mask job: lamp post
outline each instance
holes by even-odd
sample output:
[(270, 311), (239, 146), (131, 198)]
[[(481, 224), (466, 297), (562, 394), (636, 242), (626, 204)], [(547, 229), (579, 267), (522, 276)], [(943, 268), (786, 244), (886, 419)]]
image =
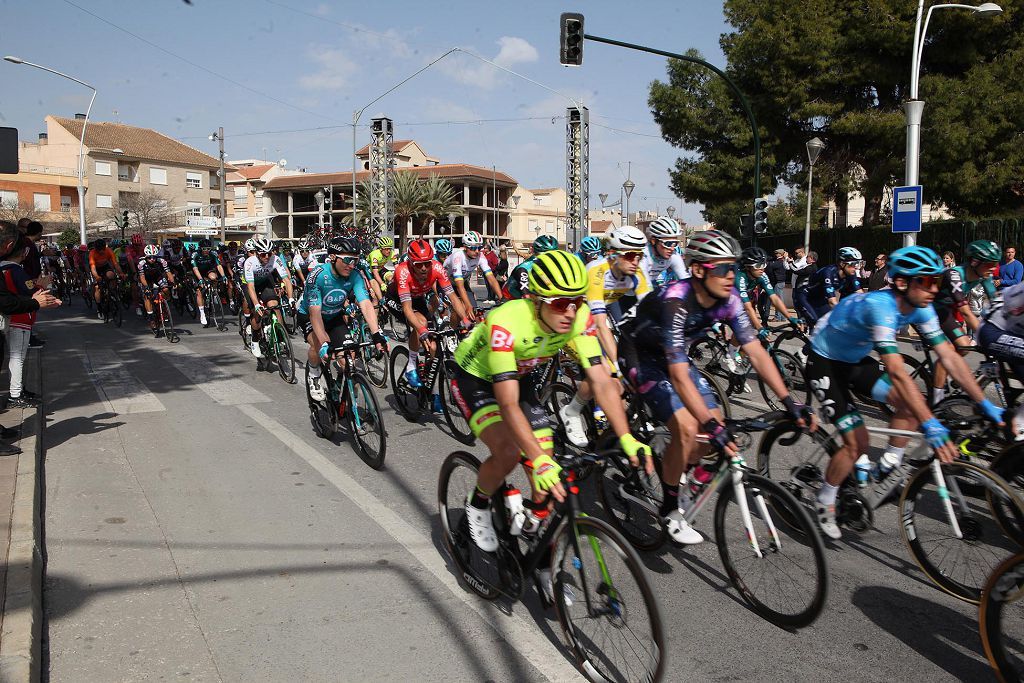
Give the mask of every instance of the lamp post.
[(819, 138), (815, 137), (806, 143), (806, 147), (809, 163), (809, 170), (807, 192), (807, 206), (805, 230), (804, 249), (805, 254), (809, 252), (809, 246), (811, 223), (812, 189), (813, 181), (813, 169), (816, 161), (821, 152), (826, 146)]
[(216, 131), (209, 136), (209, 141), (219, 141), (219, 153), (220, 167), (219, 171), (220, 199), (220, 205), (221, 241), (223, 244), (226, 240), (226, 215), (225, 192), (225, 185), (226, 181), (224, 165), (225, 161), (224, 142), (224, 136), (223, 127), (219, 127)]
[(5, 60), (14, 64), (22, 64), (43, 70), (75, 82), (92, 90), (92, 94), (83, 123), (80, 141), (79, 161), (77, 170), (80, 226), (80, 244), (86, 244), (85, 198), (84, 177), (84, 141), (88, 122), (92, 107), (97, 94), (96, 88), (85, 82), (66, 74), (48, 67), (27, 61), (15, 56), (4, 56)]
[(318, 189), (314, 196), (318, 209), (318, 230), (322, 230), (324, 217), (324, 204), (326, 196), (322, 189)]
[(669, 218), (673, 218), (676, 210), (675, 206), (671, 205), (669, 205), (666, 210), (669, 217)]
[(627, 178), (627, 180), (623, 183), (622, 188), (625, 194), (625, 198), (624, 207), (625, 215), (622, 223), (623, 225), (628, 224), (629, 218), (629, 198), (636, 185), (631, 179)]
[[(919, 181), (920, 129), (925, 101), (918, 99), (920, 69), (927, 29), (933, 11), (937, 9), (956, 8), (969, 10), (982, 15), (997, 14), (1003, 11), (997, 3), (987, 2), (977, 6), (954, 3), (945, 3), (933, 5), (928, 9), (923, 26), (921, 21), (924, 10), (924, 0), (919, 0), (915, 27), (911, 71), (910, 99), (904, 105), (907, 134), (905, 172), (905, 182), (907, 186), (917, 185)], [(904, 233), (904, 246), (910, 246), (916, 243), (916, 233)]]

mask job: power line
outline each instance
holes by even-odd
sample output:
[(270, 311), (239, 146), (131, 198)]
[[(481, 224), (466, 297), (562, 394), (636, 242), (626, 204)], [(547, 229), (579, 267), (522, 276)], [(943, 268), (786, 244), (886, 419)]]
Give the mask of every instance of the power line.
[(628, 130), (617, 128), (594, 122), (591, 122), (591, 125), (606, 129), (612, 131), (627, 134), (660, 139), (663, 137), (659, 134), (652, 134)]

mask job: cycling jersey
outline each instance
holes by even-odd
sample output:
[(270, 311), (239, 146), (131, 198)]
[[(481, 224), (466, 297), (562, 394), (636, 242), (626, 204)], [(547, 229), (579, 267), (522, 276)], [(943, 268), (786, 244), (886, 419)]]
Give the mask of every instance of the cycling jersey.
[(950, 309), (958, 308), (968, 301), (970, 291), (979, 284), (984, 290), (986, 294), (992, 302), (998, 297), (991, 275), (972, 280), (968, 279), (966, 266), (962, 265), (949, 269), (944, 272), (941, 279), (938, 293), (934, 302), (934, 306), (941, 317), (945, 317)]
[(300, 255), (296, 254), (292, 261), (292, 269), (298, 273), (304, 278), (308, 275), (307, 271), (317, 264), (315, 260), (314, 261), (310, 255), (304, 258)]
[(253, 284), (257, 292), (274, 285), (275, 274), (280, 280), (288, 277), (287, 270), (282, 267), (280, 263), (268, 258), (267, 264), (263, 264), (258, 256), (254, 255), (246, 259), (243, 265), (243, 282)]
[(901, 314), (894, 290), (878, 290), (872, 292), (855, 294), (842, 299), (837, 306), (819, 320), (811, 336), (811, 347), (818, 354), (828, 359), (848, 363), (856, 363), (869, 355), (873, 348), (880, 354), (899, 353), (896, 338), (897, 330), (906, 325), (913, 325), (922, 339), (933, 347), (946, 341), (933, 306), (915, 308), (908, 314)]
[(158, 257), (145, 257), (138, 261), (137, 269), (140, 275), (142, 275), (151, 286), (165, 280), (170, 271), (169, 265), (165, 259)]
[(475, 257), (471, 258), (466, 255), (463, 248), (457, 248), (444, 260), (444, 266), (447, 273), (452, 281), (459, 280), (463, 280), (474, 272), (478, 266), (482, 273), (486, 274), (492, 272), (484, 254), (480, 253)]
[(585, 305), (578, 307), (572, 329), (567, 334), (553, 334), (542, 329), (536, 315), (533, 302), (522, 299), (505, 303), (489, 312), (485, 319), (456, 349), (455, 360), (460, 367), (473, 376), (492, 382), (514, 379), (530, 372), (554, 356), (564, 347), (571, 344), (577, 354), (581, 367), (588, 368), (601, 363), (601, 350), (589, 308)]
[(650, 285), (642, 270), (638, 268), (635, 274), (620, 276), (616, 275), (608, 258), (601, 258), (587, 265), (588, 287), (586, 294), (587, 302), (594, 314), (607, 314), (607, 304), (615, 303), (625, 296), (630, 295), (642, 300), (651, 290)]
[(170, 246), (166, 246), (163, 251), (162, 257), (172, 266), (180, 266), (185, 255), (185, 251), (175, 252)]
[(108, 247), (101, 252), (94, 249), (89, 251), (89, 265), (99, 270), (106, 267), (112, 267), (116, 260), (115, 256), (112, 250)]
[(828, 300), (835, 297), (843, 297), (857, 292), (863, 286), (859, 278), (852, 276), (841, 277), (839, 266), (834, 264), (817, 270), (808, 280), (804, 287), (807, 302), (812, 306), (817, 309), (828, 305)]
[(387, 289), (387, 295), (391, 298), (397, 297), (401, 302), (409, 301), (416, 297), (423, 297), (432, 290), (435, 284), (439, 285), (446, 296), (451, 296), (454, 292), (453, 287), (441, 263), (433, 260), (426, 279), (422, 282), (418, 281), (411, 271), (409, 262), (404, 262), (397, 265), (393, 279)]
[(192, 266), (198, 269), (201, 274), (205, 277), (210, 270), (216, 270), (219, 265), (219, 260), (216, 253), (210, 251), (205, 254), (201, 251), (197, 251), (192, 256)]
[(141, 246), (130, 245), (125, 249), (129, 265), (137, 265), (140, 260), (144, 257), (144, 248)]
[(304, 291), (297, 312), (308, 315), (310, 307), (319, 307), (323, 319), (329, 319), (339, 314), (344, 308), (349, 295), (353, 295), (357, 303), (368, 300), (369, 294), (363, 277), (353, 270), (347, 277), (339, 276), (331, 264), (322, 264), (315, 267), (306, 279)]
[(521, 299), (528, 291), (528, 284), (529, 272), (533, 265), (535, 257), (531, 256), (513, 269), (503, 289), (503, 293), (507, 298), (514, 299)]
[(756, 299), (756, 294), (759, 289), (770, 296), (774, 295), (775, 291), (766, 273), (762, 273), (761, 277), (755, 278), (752, 276), (743, 268), (737, 267), (734, 287), (743, 303), (751, 303), (752, 299)]
[(690, 345), (715, 323), (723, 322), (730, 326), (739, 344), (743, 345), (756, 339), (757, 335), (737, 293), (733, 292), (727, 299), (719, 300), (714, 306), (707, 308), (700, 304), (690, 279), (673, 282), (642, 300), (625, 318), (620, 328), (623, 338), (628, 338), (643, 356), (669, 364), (689, 362), (688, 351)]
[(366, 258), (370, 268), (381, 268), (394, 263), (394, 252), (389, 256), (385, 257), (381, 249), (377, 248), (369, 253)]
[(650, 283), (655, 286), (662, 286), (670, 282), (691, 277), (682, 257), (678, 252), (674, 252), (667, 258), (663, 258), (657, 253), (655, 244), (649, 244), (640, 262), (640, 268), (644, 273)]

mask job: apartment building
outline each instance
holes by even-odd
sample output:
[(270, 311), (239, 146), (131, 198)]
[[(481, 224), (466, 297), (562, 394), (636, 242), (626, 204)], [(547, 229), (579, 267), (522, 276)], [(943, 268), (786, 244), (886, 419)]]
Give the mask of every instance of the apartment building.
[(77, 184), (77, 168), (49, 167), (22, 164), (18, 174), (0, 174), (0, 206), (3, 218), (12, 219), (30, 216), (44, 224), (45, 234), (56, 233), (67, 227), (76, 227), (79, 223)]

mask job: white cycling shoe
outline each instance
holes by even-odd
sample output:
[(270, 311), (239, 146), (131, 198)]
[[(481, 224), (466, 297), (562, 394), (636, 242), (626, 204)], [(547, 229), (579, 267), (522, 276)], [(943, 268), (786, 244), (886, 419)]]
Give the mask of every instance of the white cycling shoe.
[(662, 523), (672, 540), (678, 544), (689, 545), (701, 544), (704, 540), (703, 536), (696, 530), (685, 520), (683, 512), (677, 509), (671, 512), (666, 516), (662, 518)]
[(817, 518), (819, 526), (824, 534), (833, 540), (840, 540), (842, 536), (841, 531), (836, 521), (836, 512), (835, 505), (826, 505), (819, 503), (817, 505)]
[(252, 354), (255, 358), (260, 359), (263, 357), (259, 342), (254, 340), (250, 344), (250, 349)]
[(582, 413), (573, 414), (569, 412), (569, 405), (559, 408), (559, 417), (564, 427), (567, 439), (574, 445), (581, 448), (586, 446), (589, 441), (586, 432), (586, 428)]
[[(552, 573), (550, 569), (541, 569), (537, 571), (537, 577), (545, 598), (549, 604), (554, 605), (555, 599)], [(562, 597), (565, 607), (571, 607), (574, 603), (574, 594), (570, 586), (564, 584)]]
[(493, 525), (490, 510), (480, 510), (470, 504), (472, 492), (466, 502), (465, 511), (467, 517), (471, 538), (478, 548), (485, 552), (495, 552), (498, 547), (498, 540)]
[(308, 389), (310, 397), (315, 401), (320, 402), (324, 401), (326, 398), (326, 391), (322, 382), (322, 375), (314, 377), (309, 375), (308, 379)]

